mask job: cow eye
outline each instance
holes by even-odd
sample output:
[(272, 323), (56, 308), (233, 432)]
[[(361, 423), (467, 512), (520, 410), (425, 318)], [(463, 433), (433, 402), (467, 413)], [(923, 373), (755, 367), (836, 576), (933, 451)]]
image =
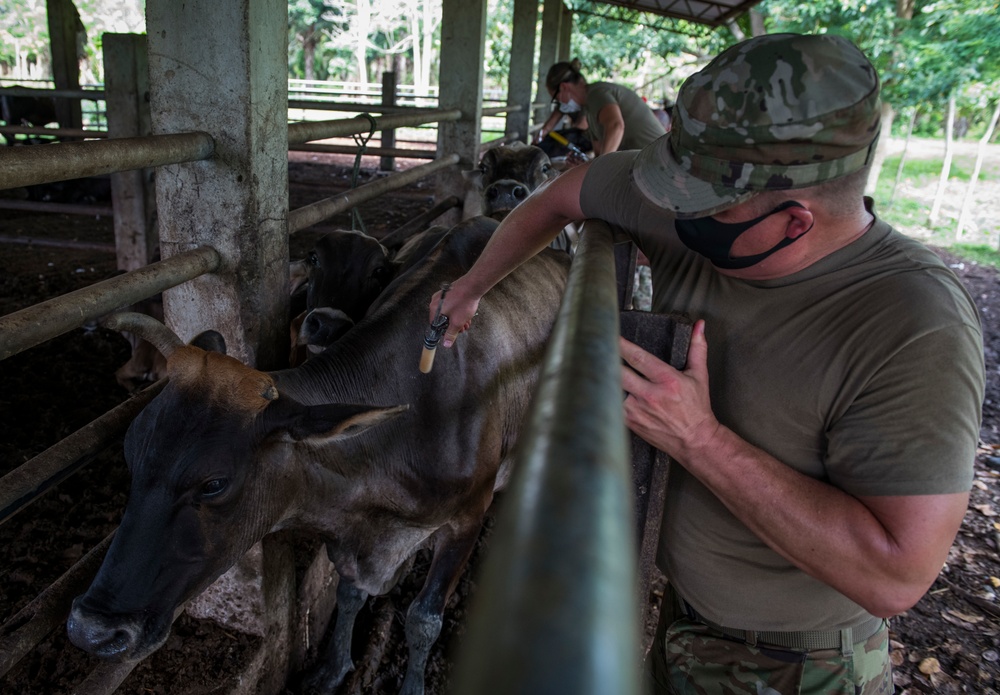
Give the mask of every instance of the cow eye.
[(307, 257), (307, 261), (311, 266), (315, 267), (319, 267), (319, 260), (317, 254), (312, 250)]
[(551, 166), (548, 164), (543, 164), (541, 168), (541, 170), (543, 174), (547, 174), (551, 170)]
[(228, 480), (225, 478), (219, 478), (210, 480), (203, 484), (201, 490), (202, 497), (212, 497), (217, 496), (223, 492), (228, 486)]

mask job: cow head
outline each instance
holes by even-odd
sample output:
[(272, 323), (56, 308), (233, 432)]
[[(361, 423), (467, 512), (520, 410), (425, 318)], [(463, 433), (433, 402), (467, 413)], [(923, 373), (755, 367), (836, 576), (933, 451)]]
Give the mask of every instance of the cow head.
[(137, 417), (126, 434), (125, 455), (132, 477), (130, 498), (121, 523), (102, 566), (87, 592), (75, 600), (67, 626), (73, 644), (104, 659), (141, 660), (165, 642), (171, 623), (183, 604), (225, 572), (255, 543), (282, 521), (310, 476), (296, 451), (304, 447), (313, 458), (326, 444), (355, 434), (399, 413), (402, 409), (340, 404), (305, 406), (279, 393), (272, 378), (229, 357), (190, 346), (175, 345), (167, 361), (169, 384)]
[(290, 290), (292, 294), (307, 285), (307, 310), (321, 307), (332, 307), (340, 310), (356, 323), (363, 317), (374, 300), (388, 286), (395, 274), (395, 268), (386, 249), (374, 237), (358, 232), (338, 230), (326, 234), (319, 239), (304, 260), (293, 262), (290, 267)]
[(522, 142), (506, 146), (500, 146), (489, 149), (483, 154), (478, 169), (465, 173), (467, 180), (482, 191), (483, 215), (500, 220), (545, 181), (557, 175), (544, 151), (534, 146), (525, 146)]

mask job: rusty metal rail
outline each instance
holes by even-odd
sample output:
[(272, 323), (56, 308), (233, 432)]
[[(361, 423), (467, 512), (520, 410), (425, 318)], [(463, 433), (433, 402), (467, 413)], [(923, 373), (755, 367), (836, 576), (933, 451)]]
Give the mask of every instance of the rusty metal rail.
[(507, 693), (542, 694), (564, 692), (579, 695), (637, 695), (641, 690), (635, 542), (631, 474), (621, 400), (618, 310), (611, 230), (606, 224), (590, 220), (585, 226), (525, 429), (521, 433), (511, 486), (500, 511), (456, 666), (455, 692), (489, 695)]
[(217, 270), (221, 262), (218, 252), (211, 247), (203, 246), (176, 255), (164, 260), (32, 306), (0, 318), (0, 360), (4, 359), (78, 327), (87, 321), (94, 320), (123, 306), (130, 305), (203, 274)]
[(65, 479), (82, 469), (99, 453), (115, 439), (123, 434), (131, 422), (152, 398), (163, 389), (167, 380), (160, 380), (26, 462), (0, 479), (0, 525), (5, 522)]
[(32, 185), (198, 160), (210, 158), (214, 152), (214, 142), (211, 136), (202, 132), (185, 133), (52, 144), (39, 147), (9, 147), (0, 149), (0, 189)]
[(340, 195), (324, 199), (289, 212), (288, 219), (288, 228), (289, 234), (295, 233), (366, 201), (376, 198), (386, 192), (400, 188), (424, 177), (458, 163), (460, 159), (457, 154), (452, 154), (435, 161), (406, 170), (364, 185)]
[(4, 676), (13, 666), (67, 618), (73, 599), (87, 589), (100, 566), (113, 537), (113, 532), (91, 550), (64, 574), (0, 627), (0, 677)]

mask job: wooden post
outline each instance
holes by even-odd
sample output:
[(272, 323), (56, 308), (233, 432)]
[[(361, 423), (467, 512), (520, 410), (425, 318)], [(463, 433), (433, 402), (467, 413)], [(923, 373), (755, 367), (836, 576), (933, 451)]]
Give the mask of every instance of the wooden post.
[[(75, 6), (71, 0), (46, 0), (53, 77), (55, 89), (79, 89), (79, 65), (80, 51), (86, 42), (86, 32)], [(60, 127), (78, 129), (82, 128), (82, 116), (80, 99), (58, 98), (56, 102), (56, 113)]]
[[(393, 62), (393, 70), (382, 72), (382, 105), (391, 107), (395, 105), (396, 101), (396, 84), (397, 74), (394, 57)], [(395, 129), (386, 129), (381, 132), (381, 148), (391, 148), (395, 147)], [(380, 158), (380, 169), (384, 171), (394, 171), (394, 157), (387, 155)]]
[[(464, 114), (460, 120), (443, 123), (439, 125), (437, 149), (439, 158), (455, 152), (460, 158), (459, 164), (440, 175), (437, 181), (437, 194), (439, 198), (457, 194), (467, 187), (460, 171), (472, 169), (478, 164), (481, 135), (483, 69), (487, 6), (486, 0), (443, 0), (441, 33), (440, 78), (439, 108), (460, 108)], [(468, 211), (479, 205), (478, 192), (468, 191), (464, 209)], [(452, 210), (443, 217), (442, 224), (455, 224), (458, 220), (457, 212)]]
[(214, 247), (223, 258), (219, 272), (201, 277), (164, 293), (165, 318), (184, 341), (206, 329), (215, 329), (224, 335), (230, 355), (261, 370), (282, 367), (287, 361), (288, 302), (287, 63), (287, 3), (282, 0), (237, 0), (221, 3), (210, 0), (190, 0), (180, 5), (172, 0), (147, 0), (151, 108), (154, 134), (203, 131), (215, 140), (215, 156), (209, 160), (161, 167), (157, 171), (156, 188), (161, 254), (165, 258), (203, 243)]
[[(105, 69), (105, 99), (107, 106), (107, 125), (110, 138), (136, 137), (151, 135), (151, 118), (149, 106), (149, 77), (146, 35), (105, 33), (102, 40)], [(111, 173), (117, 260), (117, 268), (127, 271), (143, 267), (152, 261), (159, 243), (155, 222), (155, 191), (152, 168)]]
[(514, 0), (513, 21), (513, 31), (508, 83), (508, 105), (520, 105), (522, 109), (516, 112), (509, 112), (506, 117), (505, 134), (518, 133), (521, 141), (526, 142), (530, 141), (529, 130), (534, 115), (532, 101), (532, 84), (534, 73), (534, 51), (538, 13), (538, 0)]

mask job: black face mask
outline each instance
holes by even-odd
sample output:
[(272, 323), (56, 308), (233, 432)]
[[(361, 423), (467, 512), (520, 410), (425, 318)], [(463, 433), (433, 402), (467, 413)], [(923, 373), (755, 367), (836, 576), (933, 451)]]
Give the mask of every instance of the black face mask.
[(680, 239), (685, 246), (708, 259), (717, 267), (727, 269), (740, 269), (753, 266), (783, 248), (789, 245), (803, 235), (793, 238), (786, 237), (771, 248), (761, 253), (749, 256), (734, 258), (730, 258), (731, 248), (739, 236), (771, 215), (791, 207), (805, 207), (796, 201), (786, 201), (765, 214), (750, 220), (738, 223), (722, 223), (710, 217), (691, 219), (675, 219), (675, 227)]

